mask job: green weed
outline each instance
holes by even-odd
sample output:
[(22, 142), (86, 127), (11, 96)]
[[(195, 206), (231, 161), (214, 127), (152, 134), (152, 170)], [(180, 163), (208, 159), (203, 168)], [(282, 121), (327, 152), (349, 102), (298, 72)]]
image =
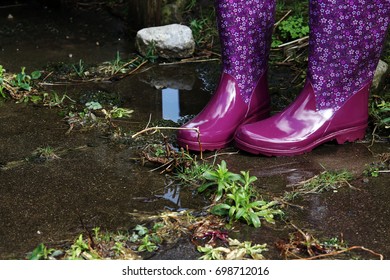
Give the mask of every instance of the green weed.
[(334, 172), (329, 171), (325, 171), (305, 181), (290, 185), (289, 186), (294, 188), (294, 190), (290, 192), (286, 192), (284, 196), (285, 201), (292, 200), (300, 196), (311, 194), (317, 194), (322, 193), (327, 191), (336, 190), (346, 185), (351, 187), (350, 182), (353, 178), (352, 174), (348, 171)]
[(155, 242), (152, 241), (152, 237), (148, 235), (145, 235), (141, 240), (138, 249), (139, 252), (145, 252), (143, 251), (151, 252), (155, 251), (159, 248), (158, 247)]
[(218, 31), (216, 25), (215, 14), (215, 10), (211, 9), (208, 14), (204, 15), (203, 13), (197, 18), (192, 19), (189, 23), (189, 25), (193, 33), (194, 39), (197, 46), (202, 48), (204, 47), (208, 48), (212, 48), (216, 37), (218, 37)]
[(280, 19), (276, 24), (272, 38), (272, 43), (271, 47), (276, 49), (280, 45), (291, 41), (297, 39), (307, 36), (309, 34), (308, 17), (308, 6), (307, 2), (277, 1), (276, 10), (276, 18)]
[(123, 243), (119, 242), (115, 242), (115, 245), (111, 247), (111, 251), (112, 250), (118, 255), (125, 254), (124, 247)]
[(379, 175), (379, 171), (384, 169), (384, 164), (372, 163), (368, 165), (367, 165), (364, 171), (363, 172), (364, 175), (368, 177), (378, 177)]
[(40, 147), (36, 149), (33, 153), (33, 158), (35, 159), (46, 160), (44, 161), (58, 159), (60, 158), (56, 153), (54, 148), (50, 146), (45, 146), (47, 147)]
[(50, 255), (51, 255), (55, 250), (51, 248), (48, 248), (42, 243), (36, 247), (28, 256), (28, 259), (31, 260), (48, 260)]
[(264, 218), (269, 223), (275, 223), (274, 218), (275, 215), (283, 215), (283, 212), (279, 209), (275, 209), (275, 206), (279, 203), (275, 201), (269, 202), (262, 200), (257, 200), (257, 195), (253, 190), (252, 183), (258, 178), (249, 176), (249, 172), (241, 172), (242, 176), (238, 182), (233, 182), (226, 196), (225, 202), (214, 206), (210, 211), (214, 214), (224, 216), (228, 215), (231, 221), (245, 220), (248, 225), (252, 225), (257, 228), (261, 226), (260, 218)]
[(212, 171), (212, 167), (210, 164), (204, 163), (200, 163), (194, 160), (193, 164), (189, 164), (189, 166), (180, 166), (178, 167), (174, 176), (176, 179), (184, 182), (196, 185), (203, 182), (205, 179), (203, 175), (208, 172)]
[(247, 224), (252, 225), (257, 228), (261, 226), (261, 222), (260, 219), (264, 219), (270, 223), (274, 223), (274, 216), (279, 215), (283, 215), (283, 211), (274, 207), (279, 203), (275, 201), (268, 202), (264, 200), (258, 200), (258, 194), (255, 192), (253, 184), (257, 179), (255, 176), (250, 176), (248, 172), (241, 171), (240, 175), (227, 171), (226, 162), (222, 161), (220, 165), (218, 165), (215, 171), (206, 171), (203, 176), (209, 182), (202, 185), (198, 190), (200, 193), (213, 186), (217, 186), (214, 202), (222, 201), (222, 203), (217, 204), (211, 209), (211, 213), (222, 216), (228, 216), (231, 222), (241, 220), (245, 220)]
[(321, 245), (322, 243), (323, 247), (328, 248), (328, 250), (337, 250), (344, 249), (348, 248), (348, 244), (343, 240), (337, 237), (331, 237), (333, 238), (326, 239), (321, 242)]
[(101, 239), (100, 232), (100, 227), (96, 227), (92, 229), (94, 233), (94, 238), (98, 241), (102, 240)]
[(291, 16), (279, 23), (273, 35), (272, 44), (271, 48), (275, 48), (284, 43), (307, 36), (309, 33), (309, 27), (303, 17), (299, 16)]
[(35, 71), (33, 72), (29, 75), (25, 73), (25, 67), (22, 67), (20, 73), (14, 75), (12, 80), (10, 82), (13, 87), (16, 87), (20, 89), (21, 90), (31, 91), (32, 87), (32, 81), (40, 78), (41, 74), (41, 72), (39, 71)]
[(232, 183), (241, 179), (240, 175), (230, 172), (227, 168), (226, 162), (222, 160), (221, 164), (218, 164), (216, 169), (211, 171), (206, 171), (203, 175), (204, 179), (208, 181), (198, 188), (198, 192), (203, 192), (207, 189), (216, 185), (217, 188), (214, 199), (215, 202), (219, 201), (228, 190), (232, 187)]
[(138, 56), (130, 60), (123, 60), (120, 55), (120, 51), (117, 51), (114, 61), (110, 61), (104, 62), (97, 68), (98, 72), (102, 73), (106, 75), (114, 76), (118, 74), (123, 74), (128, 73), (133, 69), (139, 66), (139, 65), (143, 60), (144, 59)]
[(145, 58), (146, 60), (151, 62), (154, 63), (159, 57), (156, 47), (156, 44), (153, 40), (150, 45), (147, 48), (146, 55), (145, 53)]
[(86, 109), (91, 110), (99, 110), (103, 108), (101, 104), (99, 102), (91, 101), (89, 102), (88, 102), (85, 104), (86, 108)]
[(72, 64), (72, 67), (74, 71), (80, 78), (84, 78), (85, 76), (85, 65), (83, 60), (81, 59), (80, 59), (78, 64)]
[(162, 242), (161, 238), (156, 234), (156, 233), (160, 227), (155, 225), (152, 230), (150, 230), (144, 226), (142, 225), (137, 225), (134, 229), (132, 235), (129, 240), (134, 243), (138, 243), (138, 252), (145, 252), (143, 251), (151, 252), (156, 251), (158, 248), (158, 244)]
[(113, 107), (112, 109), (108, 111), (106, 110), (102, 110), (106, 117), (106, 118), (111, 119), (129, 118), (131, 117), (134, 110), (123, 108), (117, 107)]
[(87, 242), (83, 240), (83, 236), (81, 233), (72, 246), (71, 247), (67, 252), (67, 259), (73, 260), (94, 259), (98, 259), (99, 257), (94, 253), (90, 251), (89, 247)]
[(204, 255), (199, 259), (206, 260), (240, 260), (247, 259), (260, 260), (264, 259), (263, 252), (268, 251), (267, 244), (258, 244), (252, 245), (250, 241), (241, 242), (237, 240), (229, 238), (229, 242), (228, 247), (217, 247), (215, 248), (209, 244), (203, 247), (198, 245), (197, 250)]
[[(70, 98), (68, 95), (64, 94), (60, 97), (61, 96), (57, 93), (53, 91), (54, 92), (48, 93), (46, 92), (42, 94), (42, 97), (44, 106), (53, 107), (62, 107), (64, 104), (66, 99), (67, 100), (68, 100), (72, 102), (72, 103), (76, 103), (76, 101)], [(30, 101), (34, 102), (33, 100)]]
[(368, 164), (362, 174), (368, 177), (377, 177), (382, 173), (389, 173), (390, 171), (390, 153), (383, 153), (376, 156), (380, 157), (379, 158), (379, 160), (375, 162)]
[(278, 28), (279, 32), (281, 38), (285, 40), (296, 39), (303, 37), (309, 34), (309, 27), (302, 17), (294, 16), (292, 16), (287, 19), (281, 22)]
[[(375, 127), (374, 128), (373, 136), (375, 136), (375, 133), (379, 131), (380, 132), (390, 129), (390, 101), (388, 101), (378, 97), (379, 98), (376, 98), (370, 102), (370, 111), (369, 109), (370, 116), (373, 121)], [(388, 138), (388, 133), (387, 136)]]
[(121, 73), (126, 73), (126, 67), (125, 69), (126, 63), (122, 61), (119, 51), (117, 51), (115, 59), (111, 64), (111, 75), (114, 75), (120, 72)]
[(190, 11), (195, 8), (198, 3), (197, 4), (197, 0), (189, 0), (185, 9), (188, 11)]

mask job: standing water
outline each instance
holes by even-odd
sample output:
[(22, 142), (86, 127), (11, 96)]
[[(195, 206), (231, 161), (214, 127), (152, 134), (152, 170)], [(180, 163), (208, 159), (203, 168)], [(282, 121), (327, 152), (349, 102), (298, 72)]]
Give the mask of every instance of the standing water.
[[(25, 103), (17, 104), (9, 100), (0, 102), (0, 259), (25, 258), (25, 254), (42, 242), (50, 246), (66, 244), (86, 228), (100, 227), (106, 230), (129, 230), (140, 222), (134, 212), (151, 216), (166, 211), (181, 211), (187, 209), (202, 213), (209, 202), (201, 195), (196, 194), (189, 186), (178, 185), (168, 176), (150, 170), (157, 166), (142, 166), (138, 156), (143, 142), (120, 143), (99, 128), (83, 131), (76, 129), (70, 130), (62, 109)], [(343, 145), (326, 144), (305, 155), (289, 158), (270, 158), (239, 153), (233, 148), (217, 153), (207, 153), (205, 158), (227, 161), (231, 172), (246, 170), (258, 178), (256, 188), (269, 197), (280, 197), (292, 189), (291, 185), (308, 179), (326, 170), (349, 170), (355, 177), (351, 187), (320, 194), (314, 194), (285, 205), (286, 220), (320, 238), (327, 239), (342, 236), (351, 245), (368, 247), (390, 259), (390, 223), (388, 217), (390, 213), (389, 173), (369, 178), (362, 175), (367, 165), (377, 160), (376, 155), (389, 152), (389, 143), (379, 143), (370, 148), (366, 142)], [(134, 55), (133, 35), (122, 21), (101, 9), (58, 10), (29, 3), (0, 9), (0, 63), (8, 72), (17, 73), (25, 66), (28, 73), (57, 65), (80, 65), (81, 61), (87, 65), (97, 65), (114, 59), (118, 51), (123, 58)], [(96, 102), (96, 96), (106, 96), (104, 102), (114, 102), (125, 108), (134, 110), (132, 118), (120, 123), (122, 130), (129, 134), (141, 130), (148, 123), (158, 123), (164, 120), (174, 123), (190, 115), (196, 114), (205, 106), (218, 79), (219, 65), (213, 62), (198, 64), (161, 65), (154, 63), (135, 74), (116, 81), (108, 82), (49, 84), (43, 87), (43, 91), (65, 94), (78, 103)], [(265, 224), (259, 229), (238, 224), (233, 228), (232, 237), (257, 243), (268, 243), (270, 251), (267, 257), (276, 259), (283, 258), (272, 244), (289, 237), (289, 228), (279, 220), (276, 225)], [(198, 258), (189, 237), (181, 240), (182, 244), (160, 251), (154, 258)], [(35, 150), (52, 146), (59, 157), (45, 161), (32, 157)], [(276, 89), (283, 68), (270, 68), (271, 86)], [(276, 101), (280, 96), (276, 93), (273, 97)]]

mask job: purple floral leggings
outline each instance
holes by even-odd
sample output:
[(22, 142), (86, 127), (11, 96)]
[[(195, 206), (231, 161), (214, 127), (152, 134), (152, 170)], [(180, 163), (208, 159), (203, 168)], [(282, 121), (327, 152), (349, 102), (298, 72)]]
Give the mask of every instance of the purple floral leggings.
[[(338, 110), (347, 99), (372, 80), (384, 43), (389, 23), (390, 0), (309, 0), (310, 20), (310, 33), (309, 56), (308, 79), (314, 88), (318, 109), (332, 108)], [(266, 71), (272, 33), (276, 0), (215, 0), (222, 48), (223, 62), (223, 71), (236, 79), (241, 95), (245, 102), (249, 102), (252, 93), (259, 79)]]

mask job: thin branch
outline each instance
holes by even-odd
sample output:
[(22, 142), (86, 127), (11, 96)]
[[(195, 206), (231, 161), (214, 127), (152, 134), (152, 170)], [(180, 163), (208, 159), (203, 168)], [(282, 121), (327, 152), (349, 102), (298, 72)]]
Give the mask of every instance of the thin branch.
[(220, 59), (215, 58), (213, 59), (209, 59), (195, 60), (197, 59), (191, 60), (183, 60), (176, 62), (167, 63), (163, 63), (159, 64), (161, 66), (176, 65), (180, 64), (193, 63), (210, 62), (213, 61), (219, 61)]
[(300, 260), (311, 260), (323, 258), (330, 257), (342, 254), (346, 252), (359, 249), (370, 253), (376, 256), (377, 256), (382, 260), (384, 259), (383, 255), (375, 252), (362, 246), (353, 246), (348, 248), (334, 252), (318, 255), (307, 258), (303, 258)]
[(275, 200), (282, 204), (288, 205), (289, 206), (296, 207), (302, 210), (306, 208), (305, 207), (300, 205), (294, 204), (286, 201), (280, 198), (275, 198)]
[(306, 43), (306, 42), (309, 38), (309, 36), (307, 36), (300, 38), (283, 44), (282, 44), (277, 47), (280, 48), (281, 48), (296, 44), (301, 44)]
[[(127, 76), (129, 76), (136, 72), (137, 71), (144, 65), (149, 61), (146, 60), (144, 61), (133, 70), (128, 73), (125, 74), (119, 77), (121, 79)], [(111, 77), (112, 78), (115, 76)]]
[(293, 10), (289, 10), (279, 21), (274, 24), (274, 31), (280, 24), (280, 23), (288, 17), (292, 11)]
[(215, 154), (210, 156), (204, 159), (207, 160), (212, 158), (216, 158), (220, 156), (227, 155), (234, 155), (239, 154), (239, 151), (234, 151), (236, 152), (230, 152), (220, 153), (216, 152)]
[(152, 127), (144, 129), (138, 132), (131, 136), (133, 137), (131, 138), (135, 138), (142, 134), (150, 131), (167, 130), (192, 130), (199, 134), (200, 136), (200, 132), (198, 128), (190, 128), (172, 127), (160, 127), (156, 126), (158, 127)]
[[(160, 130), (191, 130), (196, 132), (197, 134), (197, 138), (199, 147), (200, 155), (200, 159), (203, 160), (203, 151), (201, 142), (200, 137), (200, 132), (199, 128), (192, 128), (174, 127), (158, 127), (158, 126), (156, 127), (146, 128), (138, 132), (133, 135), (132, 136), (133, 139), (138, 136), (144, 133), (151, 131), (153, 131), (153, 133), (155, 133)], [(187, 145), (186, 149), (189, 150)]]
[(0, 9), (4, 9), (11, 8), (15, 7), (26, 6), (26, 4), (12, 4), (14, 5), (10, 5), (0, 6)]
[(133, 63), (139, 59), (139, 57), (137, 57), (132, 60), (128, 62), (123, 65), (118, 69), (116, 70), (114, 74), (118, 73), (118, 72), (129, 65)]

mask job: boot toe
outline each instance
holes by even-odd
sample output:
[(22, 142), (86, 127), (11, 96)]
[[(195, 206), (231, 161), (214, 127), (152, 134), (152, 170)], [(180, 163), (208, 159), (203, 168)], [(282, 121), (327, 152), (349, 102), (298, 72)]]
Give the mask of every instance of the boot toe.
[(260, 123), (241, 125), (236, 131), (234, 139), (237, 147), (245, 151), (255, 154), (261, 153), (261, 149), (271, 146), (275, 143), (274, 139), (269, 138), (262, 134), (263, 129), (261, 122)]

